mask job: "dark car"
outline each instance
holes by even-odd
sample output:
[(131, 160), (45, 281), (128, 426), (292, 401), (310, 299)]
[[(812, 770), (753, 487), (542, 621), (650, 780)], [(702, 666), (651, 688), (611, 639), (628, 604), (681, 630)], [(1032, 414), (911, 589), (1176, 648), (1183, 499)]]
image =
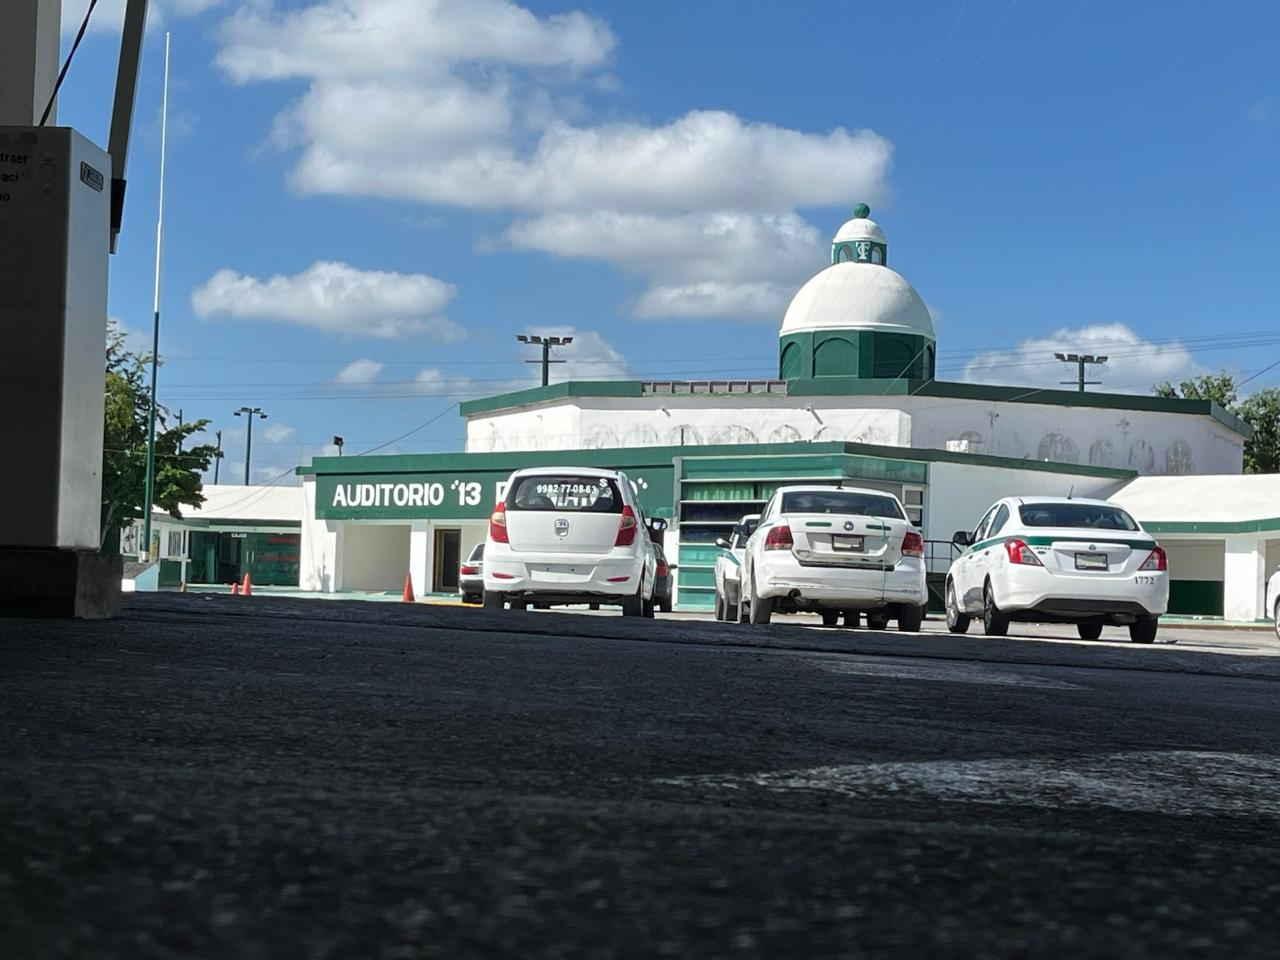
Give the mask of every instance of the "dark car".
[(656, 575), (653, 597), (655, 609), (662, 612), (672, 612), (672, 601), (673, 583), (672, 572), (675, 568), (668, 564), (661, 544), (655, 541), (654, 545), (657, 560)]

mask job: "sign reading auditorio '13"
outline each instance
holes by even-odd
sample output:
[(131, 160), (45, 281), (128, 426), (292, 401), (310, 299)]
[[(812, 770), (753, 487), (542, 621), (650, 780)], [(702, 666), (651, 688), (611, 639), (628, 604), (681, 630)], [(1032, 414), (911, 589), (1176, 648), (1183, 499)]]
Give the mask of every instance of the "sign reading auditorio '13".
[[(336, 475), (319, 475), (316, 480), (316, 519), (483, 519), (488, 517), (496, 502), (505, 496), (509, 471), (498, 472), (405, 474), (352, 476)], [(643, 509), (652, 516), (669, 514), (673, 471), (646, 469), (641, 473), (628, 473)], [(573, 466), (563, 468), (566, 474), (572, 474)]]

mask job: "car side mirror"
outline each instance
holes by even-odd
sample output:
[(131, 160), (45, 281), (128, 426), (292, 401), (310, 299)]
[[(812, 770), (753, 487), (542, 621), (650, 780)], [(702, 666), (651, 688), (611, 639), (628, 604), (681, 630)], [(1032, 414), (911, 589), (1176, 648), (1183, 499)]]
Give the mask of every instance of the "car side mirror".
[(728, 540), (724, 538), (719, 538), (715, 541), (715, 545), (723, 549), (730, 549), (730, 544)]
[(952, 538), (952, 542), (959, 546), (970, 546), (973, 542), (973, 535), (968, 531), (961, 530), (954, 533)]
[(667, 520), (660, 518), (651, 518), (648, 522), (648, 527), (652, 533), (658, 534), (664, 532), (667, 528)]

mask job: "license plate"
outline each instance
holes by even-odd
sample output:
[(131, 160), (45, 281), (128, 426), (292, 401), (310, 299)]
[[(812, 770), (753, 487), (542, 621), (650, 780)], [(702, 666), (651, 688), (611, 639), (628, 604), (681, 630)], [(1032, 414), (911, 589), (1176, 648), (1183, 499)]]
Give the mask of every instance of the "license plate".
[(1108, 569), (1108, 557), (1106, 554), (1094, 553), (1075, 553), (1075, 560), (1076, 570), (1102, 570), (1104, 571)]
[(864, 547), (864, 538), (861, 536), (855, 536), (833, 535), (831, 539), (831, 545), (833, 550), (842, 551), (861, 552)]

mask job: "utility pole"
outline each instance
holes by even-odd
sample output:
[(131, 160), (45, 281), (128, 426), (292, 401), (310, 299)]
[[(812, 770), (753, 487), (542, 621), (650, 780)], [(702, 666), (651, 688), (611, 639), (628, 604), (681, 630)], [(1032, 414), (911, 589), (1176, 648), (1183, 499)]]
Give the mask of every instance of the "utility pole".
[(339, 458), (343, 455), (342, 451), (345, 442), (343, 437), (338, 435), (334, 435), (332, 442), (337, 449)]
[(1077, 379), (1072, 381), (1060, 381), (1064, 385), (1076, 384), (1079, 392), (1085, 392), (1085, 385), (1099, 385), (1102, 381), (1086, 381), (1085, 376), (1086, 365), (1099, 365), (1104, 364), (1109, 360), (1107, 355), (1098, 355), (1055, 353), (1055, 358), (1064, 362), (1075, 363), (1077, 367)]
[(219, 470), (222, 457), (222, 431), (218, 429), (215, 433), (216, 440), (215, 463), (215, 473), (213, 482), (215, 486), (218, 484)]
[(244, 484), (249, 486), (250, 478), (250, 469), (252, 438), (252, 426), (255, 418), (267, 419), (267, 414), (259, 408), (245, 406), (234, 411), (235, 416), (246, 416), (248, 423), (245, 461)]
[(543, 387), (549, 385), (549, 366), (553, 363), (562, 363), (567, 362), (562, 360), (551, 360), (550, 355), (551, 349), (555, 347), (566, 346), (572, 343), (574, 337), (568, 337), (528, 335), (518, 335), (517, 340), (523, 343), (535, 344), (541, 347), (541, 359), (526, 361), (528, 363), (539, 363), (541, 367), (541, 383)]

